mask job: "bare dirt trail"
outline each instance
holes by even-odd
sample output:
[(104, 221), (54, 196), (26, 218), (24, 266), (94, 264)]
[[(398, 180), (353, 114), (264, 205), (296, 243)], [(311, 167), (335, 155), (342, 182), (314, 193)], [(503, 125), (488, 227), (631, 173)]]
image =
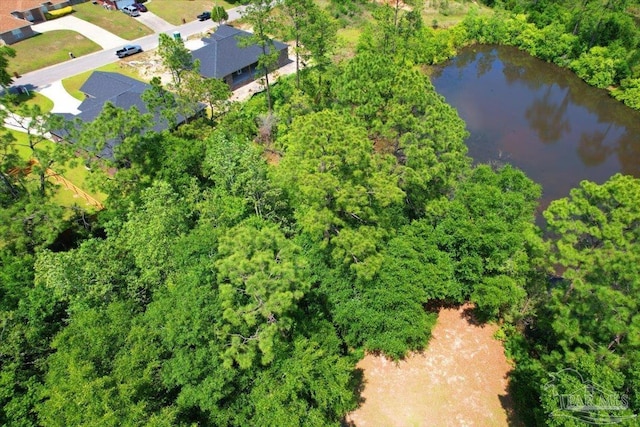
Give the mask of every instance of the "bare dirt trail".
[(367, 355), (357, 366), (364, 371), (363, 405), (347, 416), (347, 422), (358, 427), (407, 426), (435, 427), (448, 426), (456, 427), (513, 426), (519, 424), (509, 418), (512, 405), (507, 393), (507, 375), (511, 368), (504, 354), (502, 344), (493, 338), (497, 327), (493, 325), (477, 325), (464, 313), (470, 306), (441, 309), (429, 346), (424, 352), (413, 354), (398, 364), (381, 356)]

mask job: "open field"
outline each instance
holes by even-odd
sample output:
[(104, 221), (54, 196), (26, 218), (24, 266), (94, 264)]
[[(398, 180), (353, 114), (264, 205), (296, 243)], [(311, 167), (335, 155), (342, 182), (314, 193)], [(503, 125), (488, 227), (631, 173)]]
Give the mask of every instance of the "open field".
[(508, 374), (511, 368), (504, 354), (502, 344), (492, 337), (497, 329), (496, 325), (479, 325), (468, 315), (469, 305), (456, 308), (441, 308), (430, 344), (424, 352), (413, 354), (397, 363), (380, 356), (368, 355), (356, 365), (364, 371), (363, 403), (357, 410), (348, 415), (347, 421), (357, 427), (398, 426), (422, 426), (426, 427), (447, 426), (507, 427), (521, 425), (514, 419), (511, 400), (507, 394)]
[(128, 16), (120, 11), (108, 10), (97, 5), (88, 2), (82, 4), (74, 5), (74, 16), (98, 26), (122, 38), (129, 40), (133, 40), (154, 33), (151, 29), (134, 18)]
[(77, 56), (81, 56), (101, 50), (101, 47), (74, 31), (61, 30), (59, 31), (52, 31), (32, 37), (11, 45), (16, 52), (16, 58), (10, 58), (8, 71), (11, 73), (15, 72), (22, 74), (69, 60), (68, 52), (73, 52)]
[(229, 2), (222, 0), (154, 0), (145, 4), (151, 12), (159, 16), (168, 22), (174, 25), (179, 25), (183, 23), (183, 19), (187, 22), (195, 20), (197, 15), (205, 11), (211, 11), (215, 4), (222, 6), (226, 9), (232, 8), (241, 5), (241, 2)]

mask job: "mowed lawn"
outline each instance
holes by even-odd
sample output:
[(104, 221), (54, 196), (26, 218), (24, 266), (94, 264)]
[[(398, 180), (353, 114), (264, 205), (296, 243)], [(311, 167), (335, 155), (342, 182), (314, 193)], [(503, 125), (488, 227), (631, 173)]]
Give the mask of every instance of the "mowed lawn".
[(211, 11), (215, 4), (222, 6), (227, 9), (239, 6), (243, 3), (240, 1), (230, 3), (223, 0), (154, 0), (145, 4), (151, 12), (159, 16), (168, 22), (174, 25), (181, 25), (184, 21), (188, 22), (196, 20), (196, 16), (205, 11)]
[(33, 106), (38, 105), (43, 113), (47, 113), (51, 111), (54, 105), (53, 101), (38, 92), (33, 91), (28, 94), (21, 93), (17, 95), (17, 103), (18, 105), (23, 103), (29, 105)]
[(91, 1), (83, 4), (74, 5), (74, 12), (73, 16), (98, 26), (122, 38), (129, 40), (133, 40), (153, 33), (153, 30), (141, 23), (135, 18), (129, 16), (120, 11), (114, 10), (108, 10), (98, 5), (94, 5)]
[(9, 64), (8, 71), (11, 73), (17, 72), (19, 75), (69, 60), (68, 52), (73, 52), (77, 57), (101, 50), (100, 46), (74, 31), (62, 30), (49, 32), (32, 37), (11, 45), (16, 52), (16, 58), (9, 58)]

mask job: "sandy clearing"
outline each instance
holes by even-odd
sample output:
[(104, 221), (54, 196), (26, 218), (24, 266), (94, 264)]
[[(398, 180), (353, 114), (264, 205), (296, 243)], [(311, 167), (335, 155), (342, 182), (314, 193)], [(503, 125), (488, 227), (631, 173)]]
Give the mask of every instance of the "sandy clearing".
[(502, 344), (492, 337), (497, 329), (496, 325), (475, 325), (464, 312), (471, 308), (467, 306), (441, 309), (429, 346), (424, 352), (412, 354), (404, 360), (397, 363), (380, 356), (368, 355), (356, 365), (364, 371), (364, 389), (362, 393), (363, 403), (358, 409), (347, 416), (347, 422), (358, 427), (405, 426), (437, 427), (442, 426), (462, 427), (507, 426), (519, 425), (508, 418), (513, 404), (507, 393), (507, 375), (511, 368), (504, 354)]

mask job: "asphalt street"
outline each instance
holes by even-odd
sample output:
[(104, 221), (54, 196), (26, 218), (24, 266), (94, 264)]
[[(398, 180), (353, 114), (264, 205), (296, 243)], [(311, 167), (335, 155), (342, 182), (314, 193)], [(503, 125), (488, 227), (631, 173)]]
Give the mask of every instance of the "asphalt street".
[[(104, 50), (70, 60), (42, 69), (31, 72), (14, 79), (13, 86), (25, 86), (31, 90), (36, 90), (47, 86), (56, 81), (118, 61), (118, 59), (114, 52), (122, 46)], [(171, 35), (176, 31), (180, 32), (182, 38), (185, 39), (192, 35), (202, 33), (214, 27), (215, 23), (210, 20), (200, 22), (196, 20), (173, 28), (163, 33)], [(139, 39), (133, 40), (126, 43), (140, 45), (144, 51), (152, 50), (158, 47), (159, 41), (158, 34), (153, 34)], [(244, 7), (238, 7), (228, 11), (230, 21), (238, 19)]]

